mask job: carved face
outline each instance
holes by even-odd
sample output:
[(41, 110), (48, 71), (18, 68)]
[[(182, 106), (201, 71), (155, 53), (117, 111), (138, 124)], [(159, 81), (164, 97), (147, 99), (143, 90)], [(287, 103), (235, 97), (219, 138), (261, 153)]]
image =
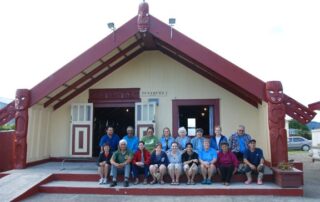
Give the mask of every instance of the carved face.
[(283, 103), (284, 98), (282, 85), (280, 81), (271, 81), (266, 83), (266, 97), (268, 101), (274, 104), (278, 104)]
[(146, 32), (148, 30), (149, 26), (149, 7), (147, 3), (144, 2), (139, 5), (138, 18), (138, 28), (140, 32)]
[(29, 104), (29, 90), (23, 89), (19, 89), (18, 91), (17, 89), (15, 103), (15, 108), (18, 110), (23, 110), (28, 108)]

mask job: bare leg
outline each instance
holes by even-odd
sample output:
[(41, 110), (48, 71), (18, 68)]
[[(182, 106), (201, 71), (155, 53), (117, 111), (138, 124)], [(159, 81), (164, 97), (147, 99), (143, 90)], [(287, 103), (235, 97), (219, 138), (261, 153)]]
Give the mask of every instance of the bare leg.
[(164, 174), (165, 176), (166, 171), (166, 167), (164, 165), (160, 165), (159, 169), (160, 173), (160, 180), (162, 185), (164, 183), (163, 178)]
[(182, 167), (178, 166), (176, 167), (175, 168), (175, 174), (176, 180), (175, 180), (177, 184), (179, 183), (179, 179), (181, 174), (181, 168)]

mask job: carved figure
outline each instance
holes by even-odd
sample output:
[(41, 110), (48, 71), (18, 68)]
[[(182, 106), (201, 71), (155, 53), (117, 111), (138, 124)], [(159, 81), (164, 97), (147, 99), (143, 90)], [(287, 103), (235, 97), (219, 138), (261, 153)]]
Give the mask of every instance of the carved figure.
[(139, 6), (138, 17), (137, 21), (138, 29), (140, 32), (146, 32), (149, 28), (149, 7), (147, 3), (145, 2), (142, 2)]
[(30, 94), (29, 90), (25, 89), (18, 89), (16, 93), (15, 105), (16, 113), (15, 112), (16, 126), (15, 142), (14, 153), (14, 162), (15, 168), (19, 169), (27, 167), (26, 166), (26, 162), (27, 144), (26, 139), (27, 135), (28, 123), (28, 109), (30, 101)]

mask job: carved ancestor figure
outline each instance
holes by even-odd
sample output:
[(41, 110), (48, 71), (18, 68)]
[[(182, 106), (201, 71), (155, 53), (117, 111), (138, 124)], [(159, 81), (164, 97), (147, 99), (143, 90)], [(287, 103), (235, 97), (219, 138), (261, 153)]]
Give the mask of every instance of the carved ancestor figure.
[(284, 161), (288, 162), (287, 147), (287, 135), (285, 127), (285, 121), (286, 107), (284, 103), (284, 97), (282, 85), (280, 81), (270, 81), (266, 83), (266, 96), (268, 103), (268, 119), (270, 138), (271, 148), (271, 152), (272, 166), (277, 166), (279, 162)]
[(16, 111), (15, 117), (16, 121), (16, 132), (15, 137), (14, 158), (14, 164), (15, 168), (19, 169), (27, 167), (26, 166), (27, 142), (26, 140), (27, 136), (28, 122), (28, 110), (30, 99), (30, 94), (29, 90), (25, 89), (18, 89), (16, 93), (15, 105)]
[(141, 32), (146, 32), (149, 28), (149, 7), (147, 3), (146, 2), (142, 2), (139, 6), (138, 17), (137, 22), (138, 26), (138, 30)]

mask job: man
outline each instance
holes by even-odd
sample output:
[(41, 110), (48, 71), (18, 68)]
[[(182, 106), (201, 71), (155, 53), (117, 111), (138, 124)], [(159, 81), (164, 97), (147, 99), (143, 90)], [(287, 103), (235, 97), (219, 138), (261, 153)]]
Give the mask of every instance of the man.
[(248, 148), (248, 144), (251, 139), (251, 137), (250, 135), (245, 133), (245, 126), (241, 125), (239, 125), (237, 132), (231, 135), (229, 139), (230, 146), (231, 151), (235, 154), (240, 163), (243, 162), (243, 155), (247, 148)]
[(132, 126), (128, 126), (127, 129), (127, 135), (122, 138), (127, 141), (127, 146), (130, 151), (131, 149), (131, 152), (135, 153), (138, 149), (138, 141), (139, 143), (138, 137), (134, 135), (134, 130)]
[(101, 153), (103, 150), (103, 145), (107, 144), (110, 145), (110, 149), (111, 153), (112, 153), (117, 150), (120, 139), (118, 135), (114, 133), (114, 128), (112, 126), (108, 126), (106, 130), (106, 132), (108, 133), (101, 137), (99, 144), (99, 145), (101, 148)]
[(128, 187), (129, 185), (128, 179), (130, 174), (130, 163), (132, 159), (132, 155), (131, 151), (127, 149), (127, 144), (126, 140), (121, 139), (119, 143), (119, 148), (112, 156), (111, 161), (110, 159), (111, 165), (112, 182), (109, 187), (113, 187), (117, 185), (117, 174), (118, 170), (124, 172), (124, 187)]
[(200, 183), (205, 184), (212, 184), (212, 183), (211, 179), (216, 170), (216, 168), (215, 164), (217, 160), (217, 151), (212, 148), (210, 148), (210, 141), (209, 139), (205, 139), (204, 142), (204, 148), (199, 154), (199, 158), (201, 170), (201, 173), (203, 177), (203, 181)]
[(133, 169), (133, 175), (135, 179), (134, 185), (139, 183), (139, 179), (138, 176), (139, 172), (143, 172), (144, 174), (144, 179), (143, 184), (147, 184), (147, 180), (149, 172), (150, 158), (151, 156), (148, 150), (145, 149), (144, 142), (142, 141), (140, 141), (138, 147), (139, 148), (135, 153), (132, 161)]
[(249, 149), (246, 150), (244, 154), (244, 162), (246, 166), (245, 172), (247, 177), (247, 181), (245, 181), (245, 184), (249, 184), (252, 182), (252, 178), (251, 173), (253, 172), (258, 173), (257, 184), (259, 185), (263, 184), (262, 179), (263, 179), (264, 169), (264, 161), (263, 152), (260, 148), (256, 148), (256, 141), (257, 140), (253, 139), (249, 141)]
[(198, 128), (196, 131), (196, 137), (192, 138), (191, 141), (192, 144), (195, 152), (197, 152), (199, 155), (199, 152), (203, 150), (203, 145), (205, 137), (204, 139), (203, 134), (203, 130), (202, 128)]

